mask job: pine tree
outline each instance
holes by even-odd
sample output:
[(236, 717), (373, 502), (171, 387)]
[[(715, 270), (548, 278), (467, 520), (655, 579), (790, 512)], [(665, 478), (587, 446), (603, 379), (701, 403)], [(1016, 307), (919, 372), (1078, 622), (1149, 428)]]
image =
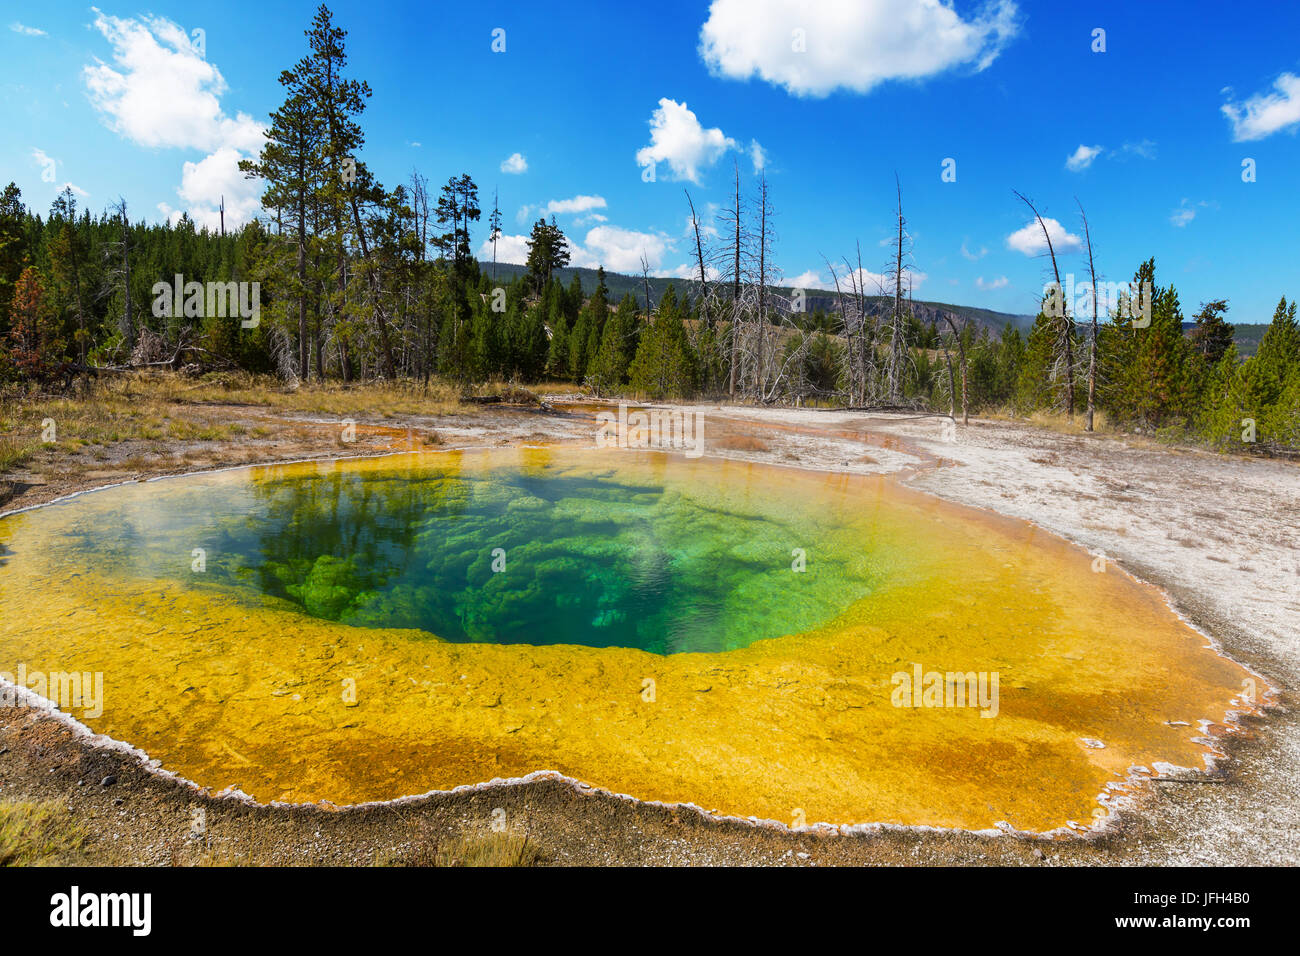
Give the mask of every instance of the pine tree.
[(638, 351), (629, 371), (631, 388), (653, 399), (689, 397), (695, 392), (698, 379), (696, 359), (690, 346), (677, 302), (674, 288), (670, 283), (659, 303), (658, 314), (647, 330), (643, 331)]
[(541, 289), (553, 276), (556, 271), (568, 265), (570, 258), (567, 241), (553, 219), (549, 224), (540, 218), (534, 225), (527, 243), (528, 253), (526, 264), (535, 288)]

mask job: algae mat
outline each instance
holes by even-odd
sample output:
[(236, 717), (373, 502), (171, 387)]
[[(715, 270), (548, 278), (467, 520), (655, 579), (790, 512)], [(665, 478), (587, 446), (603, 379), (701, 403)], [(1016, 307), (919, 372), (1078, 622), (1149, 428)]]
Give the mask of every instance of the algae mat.
[[(1253, 678), (1172, 614), (1158, 592), (1034, 526), (950, 505), (883, 479), (615, 450), (501, 449), (262, 467), (116, 486), (0, 519), (0, 671), (19, 675), (94, 730), (138, 746), (166, 768), (215, 791), (234, 787), (262, 801), (361, 803), (552, 770), (618, 793), (789, 823), (883, 823), (1044, 831), (1094, 819), (1101, 795), (1119, 791), (1137, 768), (1204, 767), (1204, 732), (1246, 706)], [(58, 674), (103, 675), (103, 701), (60, 699)]]

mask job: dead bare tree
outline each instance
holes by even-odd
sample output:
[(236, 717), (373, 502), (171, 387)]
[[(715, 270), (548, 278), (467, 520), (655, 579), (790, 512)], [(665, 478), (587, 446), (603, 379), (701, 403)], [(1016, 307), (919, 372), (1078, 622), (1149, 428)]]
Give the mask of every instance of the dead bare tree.
[(1043, 218), (1033, 203), (1020, 192), (1013, 190), (1014, 195), (1029, 207), (1042, 231), (1051, 261), (1054, 279), (1054, 294), (1059, 313), (1057, 325), (1056, 367), (1063, 367), (1066, 385), (1065, 394), (1066, 417), (1072, 420), (1074, 412), (1074, 324), (1069, 312), (1069, 305), (1065, 300), (1064, 289), (1061, 283), (1058, 264), (1050, 234)]
[[(968, 424), (968, 368), (962, 333), (966, 324), (964, 319), (960, 330), (949, 313), (943, 312), (943, 317), (950, 328), (958, 349), (962, 383), (962, 399), (963, 425)], [(952, 385), (952, 373), (951, 362), (949, 361), (950, 392)], [(945, 355), (947, 358), (947, 351), (945, 347)]]
[(641, 269), (643, 277), (643, 286), (646, 305), (646, 312), (647, 320), (652, 315), (654, 306), (651, 297), (649, 279), (649, 275), (650, 267), (646, 256), (643, 251), (640, 257)]
[(1090, 275), (1090, 294), (1092, 309), (1092, 315), (1089, 338), (1088, 381), (1086, 420), (1086, 430), (1091, 433), (1094, 429), (1095, 400), (1097, 365), (1098, 308), (1097, 277), (1088, 221), (1082, 203), (1076, 198), (1084, 230)]
[(909, 269), (905, 257), (905, 222), (901, 201), (901, 185), (896, 174), (897, 208), (897, 238), (894, 257), (887, 275), (894, 280), (894, 306), (891, 318), (890, 334), (891, 338), (887, 374), (888, 394), (891, 403), (897, 405), (902, 403), (904, 364), (904, 325), (902, 305), (902, 290), (904, 273)]
[(731, 270), (732, 284), (730, 327), (731, 354), (728, 393), (734, 399), (735, 395), (738, 363), (739, 325), (741, 318), (742, 259), (744, 247), (742, 232), (743, 216), (738, 162), (733, 162), (734, 178), (733, 206), (723, 211), (723, 220), (731, 225), (732, 240), (728, 251), (733, 261)]
[(694, 205), (688, 190), (684, 190), (690, 209), (692, 226), (697, 250), (697, 261), (701, 290), (700, 299), (706, 323), (709, 322), (707, 309), (709, 292), (706, 273), (704, 252), (699, 221)]
[(135, 348), (135, 327), (131, 296), (131, 234), (126, 200), (120, 196), (118, 202), (111, 207), (118, 221), (119, 240), (107, 244), (107, 255), (119, 264), (110, 270), (110, 274), (117, 276), (121, 280), (124, 300), (122, 315), (117, 322), (124, 354), (130, 356)]

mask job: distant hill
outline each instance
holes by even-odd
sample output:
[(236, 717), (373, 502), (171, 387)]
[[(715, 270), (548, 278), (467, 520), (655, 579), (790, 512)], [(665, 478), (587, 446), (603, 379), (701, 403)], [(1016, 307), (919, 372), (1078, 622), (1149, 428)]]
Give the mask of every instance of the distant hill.
[[(944, 314), (950, 315), (957, 321), (965, 320), (999, 334), (1009, 321), (1014, 327), (1025, 330), (1033, 325), (1034, 316), (1003, 313), (976, 307), (918, 300), (911, 304), (922, 324), (942, 323)], [(644, 307), (644, 287), (642, 277), (606, 272), (606, 284), (615, 303), (629, 293)], [(833, 312), (837, 306), (834, 291), (808, 290), (806, 306), (808, 312)], [(651, 297), (656, 303), (669, 285), (674, 284), (679, 294), (686, 292), (696, 285), (689, 280), (651, 277), (649, 281)], [(566, 286), (575, 274), (579, 276), (584, 290), (590, 293), (597, 285), (596, 270), (585, 268), (564, 268), (557, 275)], [(871, 296), (867, 298), (870, 315), (886, 315), (892, 307), (892, 297)], [(497, 263), (496, 276), (504, 282), (527, 272), (525, 266)], [(492, 275), (493, 263), (480, 261), (480, 267), (488, 277)], [(786, 291), (791, 287), (776, 287)]]
[(1261, 339), (1268, 328), (1268, 324), (1234, 324), (1234, 342), (1240, 356), (1244, 358), (1255, 355)]

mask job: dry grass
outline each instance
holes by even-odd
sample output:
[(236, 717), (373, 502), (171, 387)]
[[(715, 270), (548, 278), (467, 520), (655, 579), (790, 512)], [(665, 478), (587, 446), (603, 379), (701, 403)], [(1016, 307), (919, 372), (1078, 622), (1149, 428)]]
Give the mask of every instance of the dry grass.
[(715, 447), (726, 450), (739, 451), (762, 452), (770, 451), (770, 446), (764, 441), (756, 437), (747, 435), (727, 435), (714, 442)]
[[(24, 464), (43, 471), (70, 455), (105, 460), (104, 450), (129, 442), (128, 456), (145, 459), (167, 452), (169, 442), (231, 442), (249, 438), (266, 438), (273, 432), (264, 425), (232, 420), (231, 405), (274, 413), (296, 413), (344, 418), (379, 418), (444, 415), (464, 410), (457, 387), (435, 381), (428, 388), (412, 383), (363, 385), (315, 384), (287, 390), (274, 379), (240, 373), (211, 375), (197, 382), (165, 371), (107, 377), (87, 384), (69, 395), (29, 395), (14, 391), (0, 394), (0, 477)], [(518, 400), (537, 403), (537, 396), (519, 390)], [(54, 441), (43, 441), (52, 423)]]
[(0, 866), (75, 865), (86, 835), (80, 826), (72, 820), (65, 807), (54, 801), (42, 802), (0, 802)]
[(489, 832), (480, 834), (464, 835), (446, 843), (421, 846), (408, 854), (383, 860), (377, 865), (388, 866), (421, 867), (520, 867), (535, 866), (543, 862), (543, 855), (537, 844), (526, 835)]

